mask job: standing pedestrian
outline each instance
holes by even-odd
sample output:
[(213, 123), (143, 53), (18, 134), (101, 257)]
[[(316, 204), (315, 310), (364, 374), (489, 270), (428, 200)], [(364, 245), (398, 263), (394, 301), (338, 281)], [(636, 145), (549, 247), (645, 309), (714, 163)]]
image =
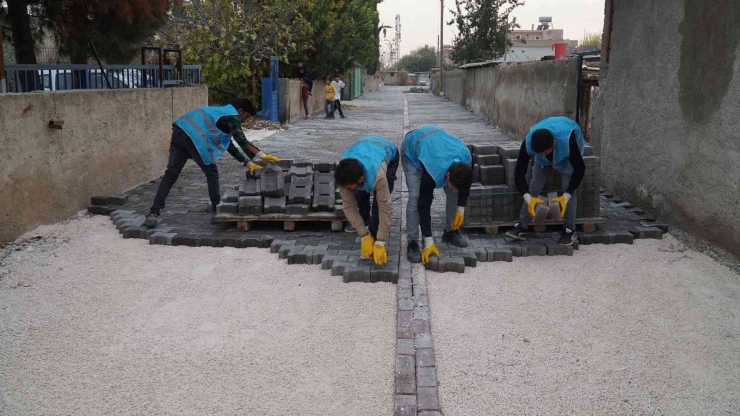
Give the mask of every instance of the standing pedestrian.
[(326, 101), (324, 108), (326, 114), (326, 118), (334, 119), (335, 103), (334, 105), (336, 90), (332, 82), (331, 83), (331, 78), (327, 77), (326, 79), (325, 96)]
[(312, 92), (313, 82), (309, 77), (307, 74), (307, 70), (306, 70), (304, 62), (299, 62), (297, 67), (298, 69), (298, 77), (307, 84), (308, 88), (308, 95), (312, 95)]
[(308, 103), (309, 93), (308, 84), (306, 80), (304, 79), (302, 83), (301, 94), (303, 104), (305, 112), (305, 119), (308, 119), (309, 117)]
[(332, 84), (335, 88), (334, 104), (335, 110), (338, 110), (342, 119), (346, 118), (345, 117), (342, 110), (340, 100), (341, 96), (341, 92), (345, 85), (340, 76), (336, 74), (334, 81), (332, 81)]

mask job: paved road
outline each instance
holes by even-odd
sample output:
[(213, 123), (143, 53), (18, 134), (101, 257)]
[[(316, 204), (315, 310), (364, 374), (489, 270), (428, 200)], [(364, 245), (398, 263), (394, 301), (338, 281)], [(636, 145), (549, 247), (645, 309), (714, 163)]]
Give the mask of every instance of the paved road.
[[(24, 244), (0, 261), (0, 414), (155, 414), (379, 415), (392, 414), (396, 339), (396, 286), (389, 284), (345, 284), (317, 266), (289, 266), (265, 249), (151, 246), (144, 240), (123, 240), (107, 217), (82, 217), (29, 232), (42, 238)], [(512, 263), (480, 264), (460, 275), (426, 272), (442, 412), (446, 415), (511, 414), (740, 414), (740, 342), (740, 276), (669, 238), (632, 244), (584, 246), (571, 257), (515, 258)], [(297, 159), (334, 159), (358, 136), (376, 133), (400, 142), (407, 107), (409, 128), (437, 123), (470, 143), (506, 141), (508, 137), (455, 104), (427, 94), (403, 94), (401, 88), (390, 88), (353, 101), (346, 120), (302, 119), (259, 143), (260, 147), (279, 156)], [(227, 236), (234, 231), (210, 226), (204, 213), (205, 181), (197, 166), (185, 169), (168, 202), (166, 218), (202, 232)], [(223, 184), (236, 183), (244, 169), (226, 155), (219, 163)], [(157, 181), (133, 189), (131, 207), (146, 211)], [(320, 231), (301, 230), (293, 236), (308, 245), (329, 238)], [(335, 236), (353, 246), (354, 236)], [(256, 230), (263, 235), (277, 230)]]

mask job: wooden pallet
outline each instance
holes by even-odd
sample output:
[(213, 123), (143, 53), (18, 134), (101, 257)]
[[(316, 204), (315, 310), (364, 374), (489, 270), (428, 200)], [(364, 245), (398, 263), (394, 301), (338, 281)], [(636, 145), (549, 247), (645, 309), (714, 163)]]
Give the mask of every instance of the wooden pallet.
[[(509, 221), (505, 222), (501, 222), (467, 224), (463, 224), (463, 228), (483, 228), (487, 234), (494, 235), (499, 234), (499, 228), (514, 227), (517, 221)], [(600, 217), (594, 218), (576, 218), (576, 225), (582, 225), (583, 231), (586, 233), (591, 233), (597, 230), (597, 224), (606, 222), (606, 220)], [(542, 224), (530, 224), (536, 232), (545, 232), (547, 225), (563, 225), (565, 221), (559, 220), (547, 220)]]
[(249, 231), (255, 222), (283, 222), (283, 226), (284, 230), (289, 231), (295, 230), (296, 222), (331, 222), (331, 229), (336, 232), (343, 230), (345, 219), (341, 210), (340, 214), (333, 212), (314, 212), (304, 215), (271, 214), (255, 215), (223, 214), (218, 214), (214, 217), (216, 222), (237, 222), (237, 230), (242, 231)]

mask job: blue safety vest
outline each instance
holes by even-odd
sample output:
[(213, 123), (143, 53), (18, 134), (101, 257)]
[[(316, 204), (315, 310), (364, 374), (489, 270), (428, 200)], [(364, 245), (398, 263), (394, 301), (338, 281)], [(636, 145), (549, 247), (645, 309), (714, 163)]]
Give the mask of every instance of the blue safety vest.
[[(568, 169), (570, 165), (569, 157), (570, 153), (569, 140), (571, 133), (575, 131), (577, 143), (582, 154), (584, 153), (585, 145), (581, 129), (577, 123), (569, 118), (560, 116), (547, 118), (539, 122), (532, 127), (526, 138), (526, 148), (529, 155), (535, 157), (535, 163), (544, 166), (552, 165), (555, 170), (560, 171), (564, 171)], [(554, 138), (555, 147), (554, 145), (552, 162), (547, 158), (543, 158), (540, 154), (533, 151), (531, 145), (531, 140), (533, 132), (540, 129), (546, 129), (550, 131)]]
[(364, 172), (364, 190), (369, 193), (373, 194), (377, 171), (384, 160), (388, 165), (398, 155), (398, 149), (394, 143), (384, 138), (376, 136), (363, 136), (345, 151), (341, 159), (357, 159), (362, 165)]
[(226, 150), (229, 146), (232, 135), (229, 133), (225, 133), (218, 129), (216, 125), (218, 121), (221, 117), (239, 115), (236, 109), (231, 105), (215, 107), (201, 107), (190, 111), (176, 120), (174, 124), (181, 128), (191, 139), (203, 160), (204, 164), (209, 165), (213, 164)]
[(407, 133), (403, 140), (401, 148), (411, 164), (421, 172), (423, 166), (434, 180), (437, 188), (443, 188), (446, 184), (446, 174), (452, 165), (461, 162), (472, 166), (472, 158), (469, 150), (461, 139), (448, 133), (442, 128), (438, 126), (426, 126)]

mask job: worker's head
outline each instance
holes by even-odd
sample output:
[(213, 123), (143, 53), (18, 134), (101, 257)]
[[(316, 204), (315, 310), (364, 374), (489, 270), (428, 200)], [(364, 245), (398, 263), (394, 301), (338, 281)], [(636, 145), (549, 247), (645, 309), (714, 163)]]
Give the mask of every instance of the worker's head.
[(363, 167), (359, 160), (352, 158), (347, 158), (340, 161), (335, 170), (335, 181), (338, 186), (348, 189), (353, 190), (357, 189), (365, 180)]
[(236, 109), (240, 116), (242, 122), (246, 120), (249, 117), (255, 114), (256, 112), (250, 100), (246, 98), (237, 98), (231, 105)]
[(326, 82), (329, 83), (332, 81), (330, 77), (328, 75), (326, 78)]
[(531, 147), (533, 151), (539, 154), (543, 157), (546, 157), (552, 153), (554, 146), (554, 139), (551, 132), (547, 129), (538, 129), (533, 132), (531, 138)]
[(341, 80), (341, 76), (339, 75), (335, 75), (335, 81), (339, 82)]
[(452, 165), (446, 174), (447, 187), (456, 192), (465, 191), (469, 191), (472, 184), (473, 174), (472, 168), (468, 163), (459, 162)]

